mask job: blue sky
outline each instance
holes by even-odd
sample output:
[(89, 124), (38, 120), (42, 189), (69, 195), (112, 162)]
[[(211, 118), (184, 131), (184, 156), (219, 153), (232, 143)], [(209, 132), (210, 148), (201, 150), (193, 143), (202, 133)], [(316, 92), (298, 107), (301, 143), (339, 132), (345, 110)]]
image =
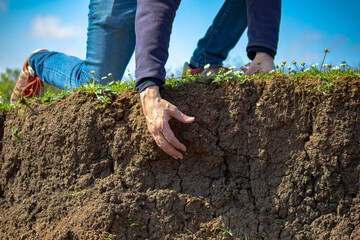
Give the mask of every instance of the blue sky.
[[(310, 0), (297, 1), (283, 0), (278, 53), (275, 59), (276, 64), (285, 61), (290, 62), (294, 60), (309, 63), (321, 63), (324, 49), (328, 48), (330, 52), (327, 57), (326, 63), (336, 65), (345, 59), (351, 66), (360, 67), (360, 33), (359, 29), (360, 19), (360, 0), (345, 0), (341, 1), (329, 0), (310, 1)], [(85, 58), (88, 0), (36, 0), (32, 1), (16, 0), (0, 0), (0, 72), (8, 68), (20, 68), (26, 59), (29, 53), (36, 49), (41, 48), (63, 52), (81, 58)], [(166, 68), (170, 72), (175, 73), (181, 69), (184, 62), (189, 60), (199, 38), (203, 36), (222, 4), (225, 0), (182, 0), (181, 4), (174, 22), (169, 51), (170, 55)], [(239, 67), (248, 62), (245, 50), (247, 42), (246, 31), (238, 44), (231, 52), (225, 64), (227, 66), (233, 65)], [(134, 58), (129, 63), (128, 69), (133, 73), (135, 66)]]

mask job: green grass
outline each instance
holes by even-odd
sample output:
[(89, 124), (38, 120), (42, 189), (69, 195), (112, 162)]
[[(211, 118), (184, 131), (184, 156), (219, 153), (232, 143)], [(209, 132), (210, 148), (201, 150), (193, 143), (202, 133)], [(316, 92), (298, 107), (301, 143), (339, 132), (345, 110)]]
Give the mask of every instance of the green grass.
[[(15, 85), (17, 80), (20, 73), (20, 69), (6, 69), (4, 73), (0, 73), (0, 108), (5, 109), (3, 108), (7, 109), (9, 107), (8, 105), (10, 102), (10, 98)], [(48, 94), (51, 94), (56, 95), (62, 91), (60, 89), (45, 83), (44, 85), (43, 92), (48, 92)], [(1, 104), (6, 104), (6, 106), (1, 106)]]
[(21, 137), (17, 135), (18, 127), (17, 125), (14, 125), (12, 129), (12, 136), (16, 138), (17, 140), (21, 141)]
[(81, 194), (85, 194), (85, 191), (81, 190), (82, 191), (76, 191), (78, 190), (75, 191), (71, 194), (73, 198), (74, 198), (79, 195)]
[(231, 237), (233, 237), (233, 234), (230, 228), (229, 227), (225, 228), (223, 227), (217, 226), (213, 229), (218, 230), (219, 230), (226, 233)]
[(107, 240), (115, 240), (116, 235), (110, 234), (104, 239)]
[(130, 227), (138, 227), (140, 229), (145, 229), (148, 227), (145, 225), (140, 226), (132, 217), (131, 219), (130, 217), (129, 222)]
[[(278, 66), (277, 65), (275, 70), (267, 74), (260, 73), (260, 74), (248, 76), (243, 74), (243, 72), (232, 69), (227, 72), (220, 72), (216, 75), (206, 76), (195, 76), (187, 75), (184, 77), (167, 77), (164, 89), (175, 88), (194, 81), (201, 82), (209, 81), (216, 82), (221, 82), (238, 81), (243, 83), (250, 79), (268, 79), (273, 76), (291, 77), (293, 79), (297, 79), (300, 83), (304, 79), (310, 78), (317, 82), (316, 86), (312, 89), (307, 89), (313, 93), (318, 92), (326, 95), (329, 90), (335, 91), (338, 77), (351, 77), (360, 78), (360, 70), (349, 66), (344, 61), (338, 66), (334, 67), (324, 64), (320, 67), (317, 64), (309, 65), (302, 63), (298, 66), (294, 60), (288, 67), (285, 61)], [(94, 79), (90, 78), (89, 83), (75, 89), (62, 90), (48, 85), (41, 98), (31, 99), (21, 99), (17, 104), (9, 104), (11, 93), (15, 84), (16, 79), (19, 74), (19, 70), (13, 70), (7, 69), (5, 73), (1, 73), (0, 86), (0, 109), (7, 111), (13, 108), (21, 106), (29, 107), (29, 103), (35, 100), (40, 101), (44, 104), (51, 104), (58, 99), (63, 98), (77, 91), (84, 91), (91, 95), (95, 95), (101, 103), (100, 108), (104, 108), (111, 103), (111, 97), (127, 89), (134, 88), (135, 80), (128, 82), (113, 81), (105, 86), (100, 85), (95, 83)], [(111, 78), (113, 77), (109, 74)]]

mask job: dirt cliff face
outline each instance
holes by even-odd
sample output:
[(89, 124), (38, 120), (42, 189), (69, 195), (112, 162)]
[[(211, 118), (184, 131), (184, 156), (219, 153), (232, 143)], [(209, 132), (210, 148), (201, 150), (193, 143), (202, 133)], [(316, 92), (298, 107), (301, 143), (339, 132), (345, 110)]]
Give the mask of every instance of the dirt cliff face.
[[(174, 120), (169, 121), (178, 139), (188, 147), (183, 160), (172, 159), (158, 149), (147, 130), (137, 92), (130, 90), (119, 94), (110, 106), (103, 109), (97, 99), (85, 92), (79, 92), (49, 105), (31, 104), (37, 114), (28, 109), (21, 115), (17, 110), (10, 111), (0, 124), (3, 133), (0, 160), (0, 239), (105, 239), (111, 233), (118, 239), (242, 239), (248, 233), (251, 239), (360, 239), (360, 213), (359, 182), (360, 160), (360, 80), (351, 78), (338, 79), (337, 91), (325, 94), (310, 91), (317, 81), (275, 77), (268, 80), (250, 80), (243, 84), (237, 82), (209, 83), (191, 83), (162, 92), (162, 96), (187, 114), (196, 118), (195, 122), (187, 125)], [(21, 136), (21, 141), (12, 136), (12, 127), (18, 125), (17, 135)]]

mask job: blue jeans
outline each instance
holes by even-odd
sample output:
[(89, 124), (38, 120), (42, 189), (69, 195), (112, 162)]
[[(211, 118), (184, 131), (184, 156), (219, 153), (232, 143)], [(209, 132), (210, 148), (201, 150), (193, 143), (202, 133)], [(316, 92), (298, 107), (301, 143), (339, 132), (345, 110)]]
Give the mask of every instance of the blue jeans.
[(246, 0), (226, 0), (204, 37), (198, 41), (197, 47), (193, 53), (190, 62), (191, 65), (197, 68), (203, 68), (206, 64), (210, 64), (212, 67), (221, 66), (226, 59), (231, 49), (234, 48), (247, 26), (247, 15)]
[[(90, 0), (89, 9), (88, 21), (87, 44), (86, 59), (84, 60), (61, 53), (57, 52), (40, 52), (29, 56), (29, 64), (42, 81), (65, 90), (65, 84), (68, 88), (76, 88), (83, 84), (88, 83), (91, 76), (97, 82), (104, 85), (113, 80), (110, 78), (102, 79), (102, 77), (107, 76), (110, 72), (115, 80), (121, 80), (127, 65), (134, 51), (135, 45), (135, 30), (134, 26), (137, 2), (136, 0)], [(90, 73), (94, 70), (94, 74)]]

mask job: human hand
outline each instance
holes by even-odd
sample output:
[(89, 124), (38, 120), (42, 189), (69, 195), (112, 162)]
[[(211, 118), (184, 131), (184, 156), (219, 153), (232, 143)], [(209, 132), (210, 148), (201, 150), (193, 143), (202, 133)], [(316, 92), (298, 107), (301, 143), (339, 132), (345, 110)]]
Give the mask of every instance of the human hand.
[(255, 58), (254, 59), (250, 64), (248, 69), (243, 67), (243, 68), (240, 69), (243, 70), (245, 75), (250, 75), (260, 73), (267, 73), (275, 69), (274, 60), (272, 56), (264, 52), (256, 52)]
[(157, 145), (165, 152), (169, 155), (176, 159), (182, 159), (183, 157), (182, 153), (177, 150), (186, 151), (186, 148), (175, 136), (169, 125), (168, 121), (173, 117), (180, 121), (184, 123), (191, 123), (195, 121), (195, 117), (190, 117), (184, 114), (173, 105), (167, 101), (161, 98), (158, 86), (150, 86), (140, 93), (140, 98), (144, 113), (147, 122), (147, 126), (149, 131), (152, 135)]

